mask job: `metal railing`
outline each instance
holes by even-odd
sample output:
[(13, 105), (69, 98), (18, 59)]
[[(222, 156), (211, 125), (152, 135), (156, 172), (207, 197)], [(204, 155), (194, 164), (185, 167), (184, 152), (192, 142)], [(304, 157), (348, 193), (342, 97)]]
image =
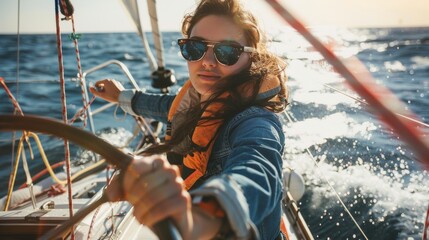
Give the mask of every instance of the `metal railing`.
[[(128, 79), (136, 90), (140, 90), (140, 88), (137, 84), (134, 78), (125, 64), (117, 60), (109, 60), (90, 69), (82, 73), (82, 83), (84, 86), (84, 91), (85, 97), (88, 101), (89, 98), (88, 93), (86, 81), (86, 77), (90, 74), (94, 72), (98, 71), (111, 65), (117, 65)], [(115, 103), (108, 103), (98, 108), (93, 111), (92, 112), (91, 106), (88, 106), (87, 111), (86, 109), (89, 120), (89, 125), (92, 132), (95, 133), (95, 129), (94, 125), (93, 116), (108, 109), (113, 106), (117, 104)]]

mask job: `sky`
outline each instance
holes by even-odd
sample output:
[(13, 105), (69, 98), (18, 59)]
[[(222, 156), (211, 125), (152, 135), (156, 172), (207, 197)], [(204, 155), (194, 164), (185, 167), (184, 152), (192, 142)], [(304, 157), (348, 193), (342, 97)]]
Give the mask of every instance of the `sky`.
[[(281, 2), (308, 26), (369, 27), (409, 27), (424, 26), (429, 27), (429, 0), (423, 0), (299, 0), (281, 0)], [(0, 34), (16, 34), (18, 30), (18, 2), (19, 4), (19, 33), (55, 33), (55, 15), (54, 0), (0, 0)], [(71, 0), (75, 9), (75, 24), (77, 32), (124, 32), (135, 31), (135, 27), (127, 14), (120, 0)], [(179, 31), (183, 15), (192, 10), (195, 5), (195, 0), (157, 0), (159, 23), (160, 31)], [(265, 28), (279, 27), (285, 24), (270, 8), (263, 0), (242, 0), (246, 7), (256, 14)], [(144, 23), (143, 27), (144, 31), (150, 31), (150, 25), (147, 15), (146, 0), (138, 0), (141, 8), (140, 13)], [(71, 32), (71, 25), (63, 21), (62, 25), (62, 31)]]

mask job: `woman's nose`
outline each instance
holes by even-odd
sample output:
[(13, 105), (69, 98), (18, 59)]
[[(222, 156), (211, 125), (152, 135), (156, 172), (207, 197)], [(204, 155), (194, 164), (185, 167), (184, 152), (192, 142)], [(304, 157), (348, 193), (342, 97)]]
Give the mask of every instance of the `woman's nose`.
[(207, 67), (207, 66), (214, 67), (217, 65), (217, 61), (214, 55), (213, 48), (211, 47), (209, 47), (207, 51), (202, 60), (202, 64)]

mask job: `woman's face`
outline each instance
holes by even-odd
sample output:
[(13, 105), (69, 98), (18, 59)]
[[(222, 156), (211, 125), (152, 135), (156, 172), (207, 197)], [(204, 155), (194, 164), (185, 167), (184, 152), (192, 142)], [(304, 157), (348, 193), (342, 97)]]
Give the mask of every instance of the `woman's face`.
[[(206, 53), (202, 59), (194, 62), (188, 62), (188, 68), (191, 82), (193, 86), (201, 96), (201, 100), (205, 100), (209, 97), (216, 82), (225, 77), (239, 72), (250, 65), (250, 58), (249, 53), (242, 53), (237, 63), (231, 66), (226, 66), (219, 63), (216, 59), (213, 52), (213, 48), (209, 47)], [(243, 46), (248, 46), (243, 30), (227, 17), (216, 15), (210, 15), (203, 18), (195, 24), (191, 32), (190, 37), (214, 42), (229, 41), (233, 41), (238, 43)]]

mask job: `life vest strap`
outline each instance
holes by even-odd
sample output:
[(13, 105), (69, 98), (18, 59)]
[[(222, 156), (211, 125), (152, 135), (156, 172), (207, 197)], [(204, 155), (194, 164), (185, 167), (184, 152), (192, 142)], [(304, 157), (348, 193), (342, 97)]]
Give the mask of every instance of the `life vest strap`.
[(280, 231), (286, 239), (287, 240), (291, 239), (290, 238), (290, 237), (288, 233), (286, 226), (286, 222), (284, 221), (287, 221), (285, 215), (282, 215), (280, 221)]
[[(184, 186), (186, 190), (190, 190), (194, 183), (198, 181), (203, 175), (200, 171), (196, 170), (195, 169), (192, 173), (185, 178), (184, 179)], [(182, 170), (184, 170), (183, 168)]]

